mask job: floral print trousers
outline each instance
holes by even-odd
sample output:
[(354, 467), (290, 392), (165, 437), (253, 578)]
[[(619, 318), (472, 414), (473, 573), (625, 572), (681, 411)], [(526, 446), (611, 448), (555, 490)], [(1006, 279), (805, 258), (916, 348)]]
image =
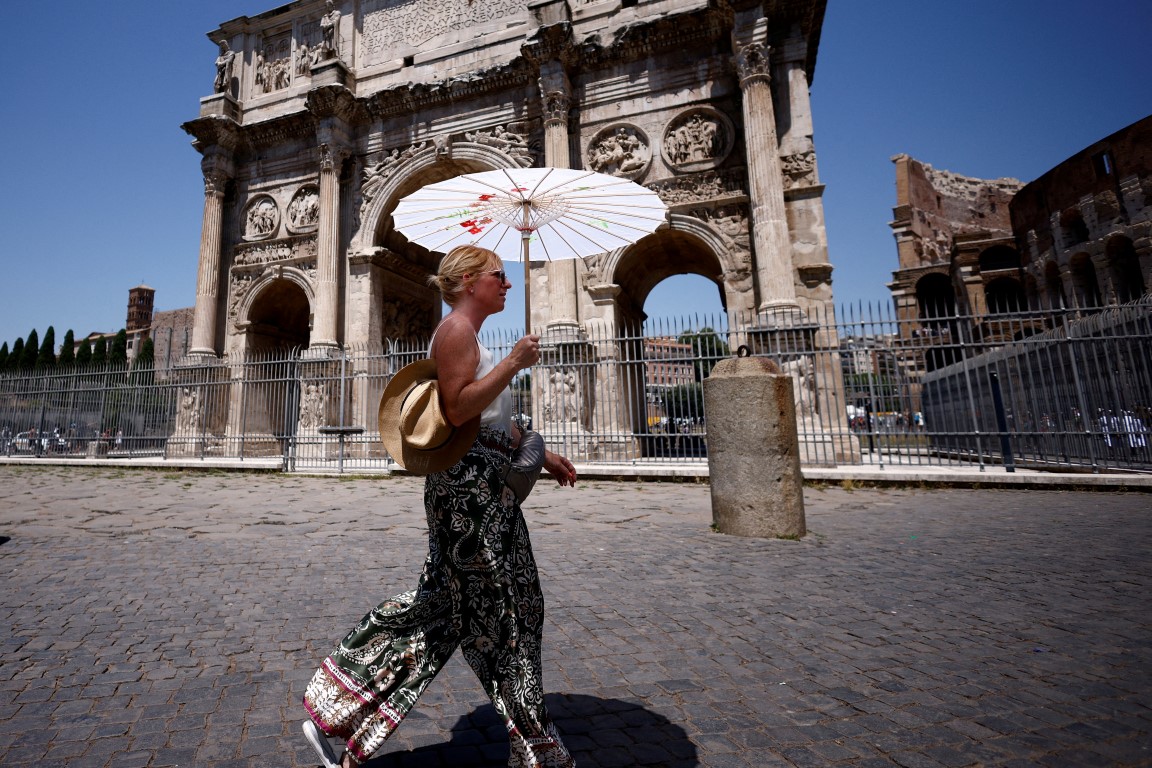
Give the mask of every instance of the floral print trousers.
[[(498, 478), (506, 456), (477, 442), (463, 459), (447, 471), (428, 476), (424, 489), (429, 535), (429, 552), (416, 588), (386, 600), (370, 611), (325, 659), (306, 689), (303, 702), (313, 720), (327, 735), (345, 740), (350, 754), (359, 763), (368, 759), (396, 728), (458, 646), (480, 681), (511, 736), (510, 768), (570, 768), (575, 765), (548, 716), (543, 699), (541, 654), (543, 600), (528, 532), (519, 504)], [(484, 429), (480, 438), (490, 444), (496, 434)]]

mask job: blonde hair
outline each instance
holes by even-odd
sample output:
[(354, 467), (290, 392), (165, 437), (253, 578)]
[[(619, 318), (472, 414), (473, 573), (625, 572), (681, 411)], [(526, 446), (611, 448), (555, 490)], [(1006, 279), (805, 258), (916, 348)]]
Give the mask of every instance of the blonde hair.
[[(462, 245), (454, 248), (441, 260), (437, 273), (428, 279), (428, 283), (440, 290), (444, 302), (453, 307), (459, 295), (486, 271), (493, 268), (497, 269), (502, 268), (502, 262), (495, 252), (473, 245)], [(491, 263), (497, 266), (490, 267)]]

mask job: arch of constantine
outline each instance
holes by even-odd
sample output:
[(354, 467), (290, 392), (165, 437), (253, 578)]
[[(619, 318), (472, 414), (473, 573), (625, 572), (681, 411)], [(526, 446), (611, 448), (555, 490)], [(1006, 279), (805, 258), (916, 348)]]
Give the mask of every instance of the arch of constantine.
[[(200, 99), (200, 116), (184, 125), (202, 158), (205, 198), (190, 364), (245, 358), (274, 349), (303, 348), (300, 391), (316, 393), (308, 370), (322, 372), (341, 349), (378, 345), (387, 339), (427, 337), (441, 316), (439, 296), (426, 284), (440, 257), (408, 242), (392, 228), (391, 213), (402, 197), (426, 184), (469, 172), (529, 166), (575, 167), (629, 178), (657, 192), (670, 208), (667, 225), (633, 246), (582, 261), (530, 264), (534, 329), (543, 334), (552, 362), (584, 364), (628, 355), (618, 346), (588, 342), (639, 330), (646, 296), (663, 278), (691, 272), (715, 282), (729, 316), (742, 318), (741, 339), (801, 354), (837, 346), (805, 318), (830, 314), (832, 291), (809, 98), (826, 0), (766, 0), (757, 3), (695, 0), (495, 0), (478, 4), (467, 0), (298, 0), (257, 16), (232, 19), (208, 35), (219, 46), (213, 95)], [(324, 413), (302, 408), (301, 429), (345, 422), (338, 403), (372, 403), (380, 392), (365, 385), (344, 398), (320, 392)], [(628, 402), (638, 397), (629, 384), (596, 375), (577, 388), (599, 387)], [(228, 432), (242, 398), (233, 393), (228, 411), (215, 415), (211, 431)], [(840, 380), (834, 354), (823, 355), (830, 374), (821, 381)], [(620, 408), (623, 432), (638, 416)], [(591, 407), (591, 392), (580, 392), (584, 411)]]

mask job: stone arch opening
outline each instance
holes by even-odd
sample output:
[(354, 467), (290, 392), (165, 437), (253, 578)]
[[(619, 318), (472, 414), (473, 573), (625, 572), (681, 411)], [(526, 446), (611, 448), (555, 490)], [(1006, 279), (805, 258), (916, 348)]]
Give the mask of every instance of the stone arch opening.
[(956, 345), (960, 341), (956, 319), (956, 299), (950, 276), (940, 273), (931, 273), (920, 278), (916, 284), (917, 303), (922, 326), (919, 332), (926, 347), (924, 358), (926, 368), (929, 372), (959, 361), (960, 348)]
[(246, 349), (250, 355), (295, 348), (305, 348), (309, 346), (310, 323), (310, 302), (305, 290), (291, 280), (281, 277), (272, 280), (260, 288), (250, 304), (247, 312), (245, 332), (247, 337)]
[[(642, 330), (646, 315), (642, 308), (655, 287), (670, 276), (691, 274), (702, 277), (715, 285), (722, 308), (727, 306), (721, 257), (700, 234), (670, 227), (657, 231), (619, 253), (610, 267), (609, 280), (620, 288), (616, 301), (616, 315), (619, 328), (616, 354), (621, 362), (619, 385), (621, 403), (626, 404), (622, 426), (636, 433), (646, 433), (650, 427), (650, 419), (663, 413), (660, 393), (652, 390), (653, 368), (673, 370), (659, 349), (661, 340), (644, 341)], [(671, 389), (674, 385), (692, 386), (695, 381), (665, 381)]]
[(361, 211), (361, 225), (350, 243), (350, 280), (347, 339), (353, 345), (375, 345), (387, 340), (405, 340), (418, 346), (427, 340), (443, 314), (439, 293), (428, 285), (427, 280), (438, 268), (442, 255), (410, 243), (393, 228), (392, 212), (403, 197), (424, 186), (468, 173), (518, 167), (514, 159), (493, 148), (462, 141), (445, 147), (430, 146), (416, 151), (395, 166), (372, 190)]
[(1116, 236), (1107, 241), (1106, 250), (1117, 303), (1125, 303), (1139, 298), (1147, 291), (1136, 252), (1132, 240), (1124, 236)]
[(1049, 308), (1054, 309), (1063, 309), (1066, 305), (1063, 282), (1058, 264), (1054, 261), (1048, 261), (1045, 266), (1044, 275), (1045, 290)]
[(1066, 242), (1071, 245), (1087, 242), (1090, 238), (1090, 233), (1082, 214), (1078, 208), (1070, 208), (1062, 212), (1060, 216), (1060, 224), (1064, 232)]
[(722, 309), (727, 307), (722, 265), (716, 253), (693, 234), (673, 229), (667, 229), (653, 233), (625, 251), (615, 266), (613, 281), (621, 289), (617, 299), (621, 317), (636, 323), (642, 323), (646, 316), (642, 308), (655, 287), (667, 278), (677, 275), (698, 275), (714, 285)]
[(1002, 245), (989, 247), (979, 254), (979, 266), (981, 272), (1004, 270), (1018, 270), (1021, 265), (1020, 255), (1013, 247)]
[(936, 273), (931, 273), (920, 278), (916, 284), (916, 295), (920, 319), (941, 318), (955, 316), (956, 306), (956, 299), (950, 278), (946, 274)]
[(985, 300), (988, 313), (994, 315), (1016, 313), (1022, 311), (1026, 308), (1026, 301), (1023, 287), (1019, 280), (1009, 277), (999, 277), (988, 283), (984, 288)]
[(1076, 253), (1069, 259), (1069, 267), (1072, 275), (1075, 294), (1074, 298), (1077, 307), (1084, 308), (1100, 307), (1103, 303), (1095, 267), (1090, 256), (1086, 253)]

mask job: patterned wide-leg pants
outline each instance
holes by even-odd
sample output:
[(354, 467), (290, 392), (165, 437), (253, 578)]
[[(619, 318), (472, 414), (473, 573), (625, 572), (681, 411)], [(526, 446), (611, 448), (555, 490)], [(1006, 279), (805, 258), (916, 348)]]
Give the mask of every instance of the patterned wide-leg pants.
[(429, 552), (416, 589), (390, 598), (374, 608), (349, 632), (318, 669), (305, 692), (304, 703), (311, 717), (327, 735), (343, 739), (355, 761), (364, 762), (383, 744), (458, 647), (481, 682), (507, 728), (511, 744), (510, 768), (570, 768), (574, 765), (546, 711), (543, 699), (541, 654), (543, 600), (527, 528), (519, 506), (503, 489), (498, 472), (504, 456), (477, 443), (455, 467), (428, 477), (424, 490), (429, 532)]

